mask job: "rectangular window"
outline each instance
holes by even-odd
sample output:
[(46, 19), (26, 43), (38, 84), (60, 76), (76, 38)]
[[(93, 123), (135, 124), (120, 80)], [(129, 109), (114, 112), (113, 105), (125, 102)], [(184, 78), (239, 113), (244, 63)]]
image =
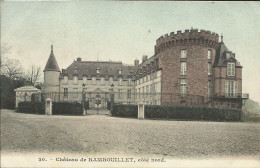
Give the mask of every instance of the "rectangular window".
[(122, 85), (122, 78), (119, 78), (118, 81), (119, 81), (119, 85)]
[(142, 89), (142, 93), (143, 97), (142, 95), (143, 99), (145, 97), (145, 93), (144, 93), (145, 91), (145, 87), (143, 87)]
[(186, 53), (187, 55), (186, 50), (181, 50), (181, 58), (186, 58), (187, 57)]
[(105, 81), (104, 77), (101, 77), (101, 85), (105, 85)]
[(118, 98), (121, 99), (122, 99), (123, 95), (122, 97), (122, 89), (118, 89)]
[(87, 77), (83, 77), (83, 83), (86, 84), (87, 84)]
[(211, 63), (208, 63), (208, 75), (211, 75), (212, 72), (212, 68)]
[(212, 100), (211, 99), (212, 86), (211, 81), (208, 81), (208, 101)]
[(185, 97), (186, 95), (186, 80), (185, 79), (181, 79), (181, 97)]
[(148, 97), (149, 91), (149, 85), (147, 85), (146, 88), (146, 94)]
[(131, 86), (132, 84), (132, 79), (130, 77), (128, 80), (128, 85)]
[(212, 55), (212, 51), (210, 50), (208, 50), (208, 59), (211, 59)]
[(68, 96), (68, 88), (64, 88), (64, 98), (67, 98)]
[(140, 98), (141, 90), (141, 88), (139, 88), (138, 98)]
[(68, 76), (64, 76), (64, 84), (68, 84)]
[(127, 98), (130, 99), (131, 97), (131, 90), (127, 90)]
[(113, 84), (113, 77), (109, 77), (110, 84)]
[(92, 77), (92, 84), (96, 84), (96, 77)]
[(227, 66), (227, 76), (235, 76), (235, 63), (228, 63)]
[(146, 75), (146, 81), (150, 80), (148, 79), (148, 75)]
[(73, 98), (77, 98), (78, 96), (78, 90), (79, 89), (75, 88), (73, 90)]
[(78, 78), (79, 77), (75, 76), (73, 78), (73, 84), (78, 84)]
[(225, 81), (225, 97), (232, 97), (230, 98), (234, 97), (237, 97), (237, 82), (235, 81)]
[(142, 82), (143, 84), (144, 82), (144, 77), (141, 78)]
[(186, 62), (181, 62), (181, 75), (186, 75)]

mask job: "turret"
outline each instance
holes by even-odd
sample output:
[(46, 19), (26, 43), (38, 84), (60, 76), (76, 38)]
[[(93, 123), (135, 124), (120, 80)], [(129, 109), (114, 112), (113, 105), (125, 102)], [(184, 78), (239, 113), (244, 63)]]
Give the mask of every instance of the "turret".
[(44, 72), (44, 92), (59, 92), (59, 80), (60, 70), (55, 57), (54, 54), (53, 49), (53, 45), (51, 45), (51, 52), (48, 60), (46, 64), (45, 68), (43, 72)]

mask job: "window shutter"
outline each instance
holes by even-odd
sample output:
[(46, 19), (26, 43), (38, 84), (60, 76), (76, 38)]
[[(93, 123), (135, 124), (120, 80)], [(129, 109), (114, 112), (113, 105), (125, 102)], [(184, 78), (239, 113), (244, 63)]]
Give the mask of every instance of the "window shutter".
[(236, 98), (238, 95), (238, 85), (237, 81), (234, 81), (234, 92)]
[(229, 96), (228, 95), (228, 81), (225, 81), (225, 97)]
[(232, 76), (236, 75), (235, 74), (235, 64), (233, 63), (231, 64), (232, 68), (231, 67), (232, 71)]

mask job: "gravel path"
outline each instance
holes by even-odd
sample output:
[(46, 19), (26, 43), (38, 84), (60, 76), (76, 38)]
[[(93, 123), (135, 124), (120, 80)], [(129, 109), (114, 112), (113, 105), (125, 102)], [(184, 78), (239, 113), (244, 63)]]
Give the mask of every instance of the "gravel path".
[(260, 159), (260, 124), (254, 123), (232, 122), (212, 122), (190, 121), (173, 121), (151, 120), (144, 120), (120, 118), (105, 116), (48, 116), (16, 113), (10, 110), (1, 110), (1, 147), (3, 151), (8, 152), (63, 152), (91, 154), (103, 154), (110, 153), (117, 154), (142, 155), (152, 155), (179, 158), (196, 158), (219, 157), (247, 157)]

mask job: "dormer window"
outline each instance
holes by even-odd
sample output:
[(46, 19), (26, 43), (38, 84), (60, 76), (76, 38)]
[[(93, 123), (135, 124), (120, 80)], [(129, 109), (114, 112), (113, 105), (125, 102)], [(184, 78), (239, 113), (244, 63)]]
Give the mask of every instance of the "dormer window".
[(235, 63), (228, 63), (227, 66), (227, 76), (235, 76)]
[(109, 80), (112, 85), (113, 83), (113, 77), (109, 77)]
[(76, 66), (74, 69), (74, 73), (77, 74), (79, 70), (78, 69)]
[(98, 67), (96, 70), (97, 75), (98, 74), (100, 74), (100, 69)]
[(232, 56), (231, 55), (230, 53), (226, 53), (226, 59), (228, 59)]
[(73, 84), (78, 84), (78, 78), (79, 77), (75, 76), (73, 78)]
[(83, 83), (86, 84), (87, 82), (87, 77), (85, 75), (83, 78)]

